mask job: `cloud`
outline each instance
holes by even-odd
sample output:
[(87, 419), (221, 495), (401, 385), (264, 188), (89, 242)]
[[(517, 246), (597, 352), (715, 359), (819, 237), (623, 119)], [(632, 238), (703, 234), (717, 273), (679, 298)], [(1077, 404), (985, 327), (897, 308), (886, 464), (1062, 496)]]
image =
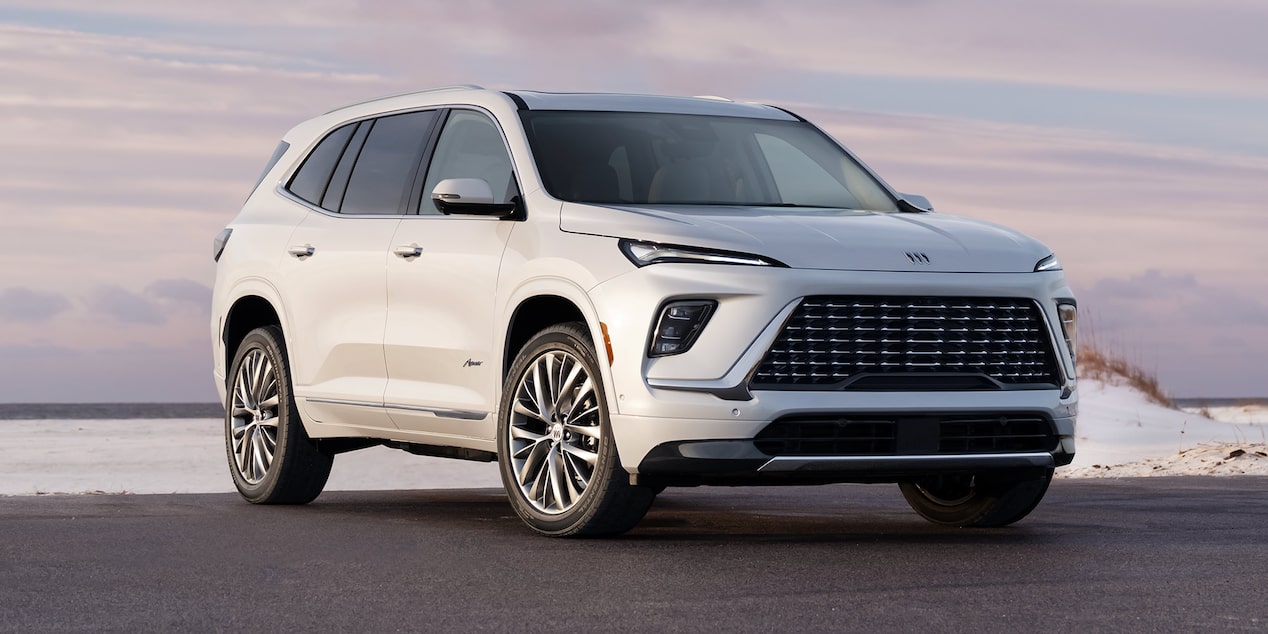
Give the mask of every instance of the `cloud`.
[(92, 291), (86, 303), (90, 309), (102, 315), (127, 324), (154, 325), (161, 325), (167, 320), (156, 302), (141, 295), (117, 286), (105, 286)]
[(1200, 283), (1192, 273), (1166, 274), (1154, 268), (1129, 278), (1112, 278), (1099, 281), (1084, 293), (1097, 307), (1102, 327), (1129, 331), (1142, 323), (1158, 323), (1172, 320), (1192, 326), (1191, 332), (1215, 335), (1218, 329), (1249, 327), (1268, 327), (1268, 303), (1236, 289)]
[(1221, 280), (1213, 282), (1200, 279), (1192, 273), (1150, 269), (1134, 275), (1101, 279), (1086, 288), (1076, 288), (1079, 299), (1081, 341), (1131, 358), (1147, 369), (1156, 370), (1165, 385), (1180, 396), (1246, 396), (1260, 394), (1268, 387), (1268, 371), (1262, 361), (1268, 357), (1268, 301)]
[(56, 292), (40, 291), (22, 287), (15, 287), (0, 291), (0, 321), (25, 322), (35, 323), (47, 321), (71, 308), (71, 303), (62, 295)]
[(160, 279), (146, 286), (145, 294), (167, 303), (184, 304), (195, 307), (201, 312), (206, 313), (210, 312), (212, 289), (206, 285), (189, 279)]

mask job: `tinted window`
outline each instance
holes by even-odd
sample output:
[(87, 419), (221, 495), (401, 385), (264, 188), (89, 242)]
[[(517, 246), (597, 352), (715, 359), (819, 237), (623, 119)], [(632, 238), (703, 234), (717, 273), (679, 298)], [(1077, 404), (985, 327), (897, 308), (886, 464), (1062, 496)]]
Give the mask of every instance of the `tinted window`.
[(424, 186), (419, 213), (434, 214), (439, 212), (431, 198), (431, 192), (441, 180), (453, 178), (475, 178), (484, 180), (491, 186), (495, 203), (506, 203), (517, 194), (511, 161), (499, 129), (486, 115), (467, 110), (455, 110), (450, 115), (438, 140)]
[(343, 126), (331, 133), (316, 146), (306, 159), (289, 184), (289, 190), (298, 197), (313, 204), (320, 204), (332, 173), (344, 150), (356, 124)]
[(320, 205), (327, 210), (336, 212), (340, 211), (346, 188), (354, 165), (367, 136), (373, 124), (373, 121), (363, 121), (356, 129), (335, 169)]
[(756, 134), (755, 139), (763, 154), (775, 183), (781, 203), (810, 206), (861, 208), (860, 204), (850, 191), (821, 165), (794, 145), (782, 139), (764, 134)]
[(661, 113), (560, 111), (525, 111), (521, 112), (543, 182), (551, 195), (568, 201), (602, 203), (743, 205), (748, 206), (802, 206), (897, 211), (895, 203), (881, 184), (829, 138), (810, 125), (799, 121)]
[(401, 212), (408, 184), (413, 182), (424, 141), (437, 115), (436, 111), (424, 111), (380, 118), (375, 121), (358, 156), (340, 206), (340, 212), (350, 214), (393, 214)]

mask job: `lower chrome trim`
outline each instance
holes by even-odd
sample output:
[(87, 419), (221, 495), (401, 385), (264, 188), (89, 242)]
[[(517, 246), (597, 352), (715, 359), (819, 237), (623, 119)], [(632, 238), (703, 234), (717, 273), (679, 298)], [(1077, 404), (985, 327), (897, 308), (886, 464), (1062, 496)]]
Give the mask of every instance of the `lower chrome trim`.
[(488, 417), (488, 413), (460, 410), (455, 410), (431, 408), (386, 403), (382, 406), (386, 409), (431, 413), (439, 417), (467, 420), (482, 420)]
[(1034, 453), (931, 455), (876, 456), (796, 456), (774, 457), (758, 468), (759, 472), (828, 471), (839, 472), (876, 472), (896, 469), (943, 470), (966, 469), (995, 469), (1040, 467), (1053, 468), (1055, 463), (1052, 455), (1045, 452)]
[(439, 417), (474, 421), (483, 420), (488, 417), (488, 412), (482, 412), (433, 408), (386, 403), (378, 403), (319, 398), (301, 397), (307, 402), (322, 404), (328, 404), (360, 407), (429, 413)]

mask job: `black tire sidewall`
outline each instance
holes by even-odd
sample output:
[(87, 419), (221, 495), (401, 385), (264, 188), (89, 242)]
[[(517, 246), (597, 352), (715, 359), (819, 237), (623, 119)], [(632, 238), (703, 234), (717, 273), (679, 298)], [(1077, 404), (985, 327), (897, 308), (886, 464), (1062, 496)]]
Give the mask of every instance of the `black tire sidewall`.
[(939, 524), (966, 527), (1001, 527), (1018, 521), (1030, 513), (1040, 502), (1045, 494), (1053, 474), (1053, 469), (1029, 469), (1021, 471), (979, 474), (968, 499), (959, 504), (947, 505), (934, 499), (915, 482), (902, 483), (900, 487), (905, 499), (914, 510), (928, 521)]
[[(623, 474), (612, 435), (605, 390), (595, 352), (588, 340), (580, 338), (583, 333), (574, 326), (564, 325), (545, 329), (530, 340), (517, 355), (507, 376), (498, 410), (497, 439), (499, 470), (508, 498), (518, 515), (535, 531), (551, 536), (565, 536), (581, 531), (599, 509), (615, 474), (614, 470)], [(583, 363), (593, 382), (599, 409), (601, 437), (596, 465), (589, 485), (576, 505), (561, 514), (546, 514), (538, 510), (525, 498), (516, 481), (508, 440), (511, 415), (520, 380), (541, 355), (551, 351), (561, 351), (572, 355)]]

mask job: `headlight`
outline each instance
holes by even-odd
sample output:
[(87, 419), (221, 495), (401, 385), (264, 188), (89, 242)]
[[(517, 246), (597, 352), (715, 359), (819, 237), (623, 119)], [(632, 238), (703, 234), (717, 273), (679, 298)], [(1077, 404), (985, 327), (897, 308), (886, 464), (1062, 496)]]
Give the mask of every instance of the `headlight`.
[(719, 250), (628, 240), (622, 239), (619, 244), (621, 250), (635, 265), (640, 267), (656, 263), (685, 262), (742, 265), (787, 267), (786, 265), (774, 259), (756, 255)]
[(1077, 307), (1072, 303), (1058, 303), (1057, 307), (1066, 344), (1070, 353), (1072, 361), (1077, 361)]
[(1044, 258), (1037, 263), (1034, 270), (1037, 272), (1046, 271), (1062, 270), (1062, 266), (1054, 253)]
[(707, 322), (716, 306), (716, 302), (711, 300), (684, 300), (670, 302), (663, 307), (654, 331), (650, 348), (648, 353), (651, 358), (685, 353), (692, 345)]

